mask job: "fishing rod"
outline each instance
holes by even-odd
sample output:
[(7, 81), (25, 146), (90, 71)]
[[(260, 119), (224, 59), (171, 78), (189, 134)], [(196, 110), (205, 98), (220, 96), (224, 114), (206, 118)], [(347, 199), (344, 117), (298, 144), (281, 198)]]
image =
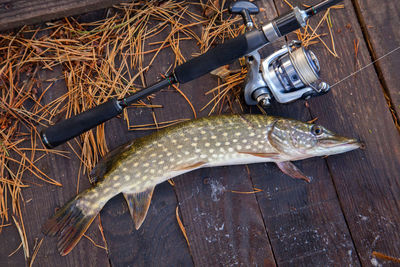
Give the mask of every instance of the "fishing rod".
[[(219, 67), (229, 64), (235, 60), (244, 56), (250, 55), (259, 49), (283, 36), (287, 35), (293, 31), (306, 26), (306, 22), (309, 18), (322, 11), (342, 1), (343, 0), (326, 0), (304, 10), (296, 7), (289, 12), (278, 17), (261, 27), (261, 29), (255, 29), (228, 41), (218, 45), (207, 52), (184, 63), (178, 66), (162, 80), (136, 93), (121, 99), (113, 98), (104, 103), (93, 108), (42, 130), (40, 134), (44, 145), (48, 148), (53, 148), (73, 138), (122, 113), (124, 108), (137, 101), (158, 91), (163, 88), (176, 83), (186, 83), (202, 76)], [(244, 1), (240, 1), (230, 8), (231, 12), (241, 14), (249, 30), (253, 27), (250, 15), (259, 12), (248, 2)], [(318, 62), (313, 55), (304, 51), (298, 58), (297, 62), (301, 65), (309, 65), (314, 66), (311, 71), (319, 70)], [(261, 103), (268, 104), (270, 95), (261, 89), (262, 94), (256, 97)], [(289, 98), (292, 99), (306, 96), (305, 92), (292, 96), (291, 92), (288, 92)], [(326, 87), (323, 83), (320, 91), (328, 91)], [(292, 55), (289, 47), (286, 47), (289, 57)], [(268, 85), (275, 84), (272, 80)], [(271, 76), (263, 76), (267, 79)], [(286, 97), (281, 101), (287, 101)], [(310, 70), (306, 74), (310, 75)], [(276, 88), (277, 93), (280, 88)], [(250, 92), (252, 96), (255, 92)], [(297, 67), (295, 70), (300, 71)]]

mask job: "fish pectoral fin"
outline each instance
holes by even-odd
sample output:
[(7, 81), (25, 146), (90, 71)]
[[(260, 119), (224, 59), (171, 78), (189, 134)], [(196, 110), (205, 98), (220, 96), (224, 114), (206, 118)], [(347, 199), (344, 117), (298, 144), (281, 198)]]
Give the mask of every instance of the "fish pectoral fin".
[(201, 167), (205, 165), (206, 164), (208, 163), (204, 161), (198, 161), (200, 162), (196, 162), (192, 164), (181, 165), (176, 167), (174, 170), (175, 171), (183, 171), (187, 170), (187, 171), (196, 169)]
[(311, 178), (303, 174), (300, 169), (297, 168), (293, 163), (289, 161), (284, 161), (286, 162), (276, 162), (277, 165), (282, 172), (288, 175), (293, 178), (300, 179), (302, 179), (309, 183), (311, 180)]
[(132, 217), (135, 224), (135, 227), (137, 231), (141, 226), (146, 217), (151, 202), (152, 194), (153, 196), (154, 187), (152, 187), (142, 192), (136, 193), (123, 193), (124, 196), (126, 200)]
[(258, 152), (244, 151), (237, 151), (237, 153), (243, 154), (247, 154), (258, 157), (267, 158), (275, 159), (279, 159), (279, 153), (273, 153), (275, 152), (269, 153)]

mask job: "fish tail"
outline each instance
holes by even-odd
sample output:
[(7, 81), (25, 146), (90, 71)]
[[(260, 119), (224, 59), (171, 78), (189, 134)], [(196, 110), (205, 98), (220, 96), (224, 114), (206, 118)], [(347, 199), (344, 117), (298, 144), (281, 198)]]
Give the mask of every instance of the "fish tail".
[(54, 216), (49, 219), (42, 227), (42, 231), (45, 235), (54, 236), (58, 235), (58, 239), (57, 246), (59, 253), (63, 256), (67, 255), (75, 246), (79, 241), (90, 225), (93, 221), (97, 214), (98, 214), (99, 210), (86, 212), (78, 205), (81, 194), (71, 200), (63, 207), (56, 212)]

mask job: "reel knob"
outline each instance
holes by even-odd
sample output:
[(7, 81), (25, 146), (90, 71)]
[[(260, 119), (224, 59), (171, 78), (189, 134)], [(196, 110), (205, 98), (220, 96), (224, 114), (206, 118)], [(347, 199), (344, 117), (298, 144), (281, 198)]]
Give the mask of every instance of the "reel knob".
[(317, 88), (319, 91), (324, 93), (329, 91), (330, 90), (330, 86), (329, 84), (325, 82), (320, 82), (322, 83), (319, 83)]
[(229, 7), (229, 12), (232, 14), (240, 14), (242, 17), (247, 29), (251, 30), (254, 26), (254, 23), (250, 15), (259, 13), (259, 8), (254, 4), (250, 2), (246, 1), (239, 1), (237, 2), (233, 2)]

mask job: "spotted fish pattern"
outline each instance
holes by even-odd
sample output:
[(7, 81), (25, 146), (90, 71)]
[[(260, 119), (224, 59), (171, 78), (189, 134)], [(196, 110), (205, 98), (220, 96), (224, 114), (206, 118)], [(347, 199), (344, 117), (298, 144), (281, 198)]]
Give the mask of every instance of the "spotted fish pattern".
[(123, 193), (128, 203), (129, 209), (137, 229), (143, 224), (150, 203), (154, 187), (158, 184), (179, 175), (199, 168), (240, 164), (246, 164), (262, 162), (276, 162), (279, 168), (285, 173), (293, 177), (310, 181), (291, 161), (317, 156), (329, 155), (348, 151), (360, 147), (358, 140), (341, 137), (320, 126), (289, 119), (260, 115), (221, 115), (188, 121), (172, 127), (161, 130), (143, 138), (137, 139), (114, 150), (97, 164), (92, 174), (98, 182), (95, 187), (88, 189), (77, 196), (69, 202), (53, 216), (43, 227), (43, 233), (51, 235), (59, 235), (58, 249), (62, 255), (66, 255), (77, 243), (94, 218), (108, 201), (117, 194)]

